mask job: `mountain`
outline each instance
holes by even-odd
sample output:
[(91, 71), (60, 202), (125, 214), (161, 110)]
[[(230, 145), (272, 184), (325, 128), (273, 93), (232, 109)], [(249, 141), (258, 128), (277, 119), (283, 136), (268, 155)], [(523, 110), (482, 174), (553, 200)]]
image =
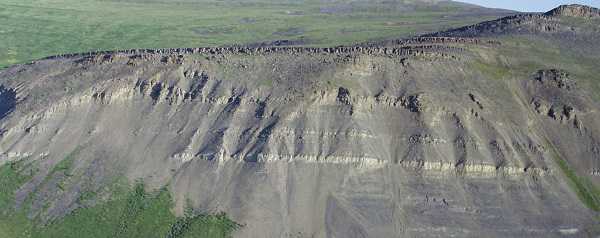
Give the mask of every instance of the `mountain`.
[[(544, 14), (520, 15), (409, 39), (389, 40), (333, 48), (245, 47), (142, 49), (59, 55), (12, 67), (0, 72), (0, 158), (3, 186), (0, 209), (8, 217), (34, 221), (25, 231), (70, 231), (57, 225), (73, 216), (91, 213), (112, 220), (111, 213), (89, 209), (116, 201), (124, 201), (125, 212), (118, 213), (116, 228), (97, 236), (124, 237), (140, 224), (161, 224), (159, 218), (172, 222), (167, 237), (181, 237), (195, 218), (232, 230), (234, 237), (591, 237), (600, 234), (597, 217), (600, 206), (600, 166), (600, 93), (598, 43), (589, 40), (600, 36), (600, 24), (595, 24), (597, 9), (570, 4)], [(146, 213), (153, 207), (163, 207), (167, 198), (174, 200), (177, 218)], [(138, 185), (125, 200), (115, 199), (115, 181)], [(23, 234), (13, 233), (11, 219), (0, 219), (0, 234)], [(138, 229), (161, 238), (164, 230)]]
[[(574, 4), (575, 5), (563, 5), (543, 14), (523, 14), (510, 16), (499, 19), (459, 28), (425, 35), (425, 36), (468, 37), (494, 36), (499, 35), (533, 33), (555, 33), (570, 34), (584, 33), (581, 28), (586, 29), (585, 24), (597, 23), (600, 18), (600, 11), (592, 7)], [(594, 34), (598, 32), (589, 32)]]

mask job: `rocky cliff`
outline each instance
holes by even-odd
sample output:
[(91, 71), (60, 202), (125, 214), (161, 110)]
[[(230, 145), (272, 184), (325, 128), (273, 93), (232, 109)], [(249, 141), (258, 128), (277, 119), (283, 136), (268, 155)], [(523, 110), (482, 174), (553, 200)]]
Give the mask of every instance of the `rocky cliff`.
[(591, 18), (595, 18), (600, 17), (600, 11), (599, 9), (583, 5), (573, 4), (571, 5), (563, 5), (556, 8), (544, 14), (544, 15), (549, 16), (555, 16), (553, 17), (560, 16), (574, 17)]
[[(515, 46), (505, 39), (442, 38), (430, 37), (351, 47), (325, 48), (205, 48), (103, 52), (57, 56), (0, 71), (0, 129), (0, 164), (18, 160), (36, 168), (37, 174), (14, 194), (17, 208), (28, 198), (33, 200), (29, 216), (39, 215), (48, 221), (59, 218), (83, 205), (76, 199), (88, 190), (99, 191), (116, 175), (124, 175), (132, 181), (141, 178), (152, 187), (170, 186), (180, 214), (187, 200), (196, 208), (209, 212), (224, 211), (244, 227), (235, 233), (237, 237), (552, 237), (596, 235), (596, 190), (600, 154), (600, 106), (589, 78), (581, 70), (596, 75), (598, 68), (569, 62), (571, 55), (560, 53), (562, 64), (540, 58), (526, 66), (509, 64), (518, 58), (505, 52)], [(74, 157), (74, 172), (69, 176), (58, 176), (53, 169), (68, 156)], [(519, 54), (539, 54), (533, 49)]]
[(596, 31), (590, 32), (590, 27), (582, 27), (588, 24), (597, 24), (600, 19), (600, 13), (599, 9), (581, 5), (564, 5), (542, 14), (524, 14), (509, 16), (496, 20), (488, 21), (477, 24), (435, 33), (427, 34), (424, 36), (443, 36), (466, 37), (475, 37), (505, 35), (524, 34), (551, 34), (574, 35), (586, 35), (590, 34), (597, 35)]

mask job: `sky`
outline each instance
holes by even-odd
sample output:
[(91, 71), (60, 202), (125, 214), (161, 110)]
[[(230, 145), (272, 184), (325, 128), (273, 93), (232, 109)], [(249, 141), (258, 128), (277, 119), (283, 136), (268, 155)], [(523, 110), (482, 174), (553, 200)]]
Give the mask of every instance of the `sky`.
[(563, 4), (571, 4), (575, 3), (587, 5), (595, 7), (600, 8), (600, 0), (459, 0), (457, 1), (471, 3), (487, 7), (508, 9), (520, 11), (525, 12), (545, 12)]

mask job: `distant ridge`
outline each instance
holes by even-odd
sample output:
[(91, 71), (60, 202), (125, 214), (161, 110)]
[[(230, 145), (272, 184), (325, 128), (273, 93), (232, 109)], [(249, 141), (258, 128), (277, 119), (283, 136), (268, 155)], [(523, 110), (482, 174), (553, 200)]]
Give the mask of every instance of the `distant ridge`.
[(574, 4), (570, 4), (572, 5), (562, 5), (547, 12), (543, 15), (550, 16), (560, 16), (581, 17), (591, 18), (596, 17), (600, 17), (600, 9), (584, 5)]
[(566, 32), (573, 29), (563, 27), (558, 21), (560, 17), (573, 17), (589, 19), (600, 17), (600, 9), (583, 5), (574, 4), (570, 5), (562, 5), (545, 13), (535, 13), (521, 14), (505, 17), (495, 20), (482, 22), (477, 24), (462, 27), (439, 32), (422, 35), (424, 37), (471, 37), (490, 36), (508, 34), (541, 33), (549, 33)]

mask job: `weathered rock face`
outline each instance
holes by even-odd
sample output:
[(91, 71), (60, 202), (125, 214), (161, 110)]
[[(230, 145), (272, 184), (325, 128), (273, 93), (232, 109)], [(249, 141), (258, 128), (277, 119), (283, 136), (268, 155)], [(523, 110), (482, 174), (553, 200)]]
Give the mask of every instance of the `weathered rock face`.
[[(5, 116), (1, 119), (0, 162), (22, 160), (39, 169), (38, 174), (17, 192), (17, 205), (30, 193), (35, 199), (30, 213), (53, 220), (78, 207), (77, 198), (85, 188), (99, 190), (115, 173), (123, 173), (131, 179), (142, 178), (155, 187), (170, 184), (180, 210), (188, 198), (197, 207), (209, 212), (225, 211), (236, 221), (246, 225), (236, 235), (240, 237), (411, 237), (415, 236), (558, 237), (569, 234), (584, 235), (594, 223), (594, 214), (579, 201), (554, 162), (554, 147), (581, 172), (595, 167), (598, 159), (599, 105), (574, 83), (575, 79), (566, 71), (540, 69), (529, 76), (509, 81), (492, 80), (472, 68), (469, 53), (449, 47), (423, 47), (408, 54), (397, 48), (356, 48), (340, 49), (185, 49), (146, 53), (139, 51), (57, 57), (11, 68), (0, 73), (1, 94)], [(73, 178), (46, 178), (52, 168), (68, 154), (77, 156)], [(75, 179), (80, 175), (90, 179), (83, 179), (61, 192), (55, 186), (62, 179)], [(454, 44), (480, 44), (476, 41), (443, 38)], [(419, 41), (440, 44), (439, 39)]]
[[(557, 161), (566, 161), (578, 175), (600, 185), (600, 117), (592, 80), (600, 65), (581, 62), (598, 48), (579, 37), (583, 31), (589, 39), (596, 37), (595, 28), (578, 30), (564, 23), (563, 16), (577, 17), (593, 23), (596, 10), (569, 5), (545, 14), (510, 17), (437, 34), (430, 37), (362, 44), (348, 47), (322, 48), (225, 47), (219, 48), (149, 49), (56, 56), (0, 71), (0, 164), (20, 160), (38, 172), (15, 195), (17, 208), (27, 199), (33, 201), (28, 216), (50, 222), (82, 206), (78, 198), (87, 191), (100, 193), (119, 174), (133, 180), (142, 178), (152, 187), (170, 186), (180, 212), (189, 199), (193, 206), (208, 212), (224, 211), (245, 227), (236, 233), (237, 237), (552, 237), (596, 235), (596, 214), (582, 203)], [(484, 39), (459, 37), (522, 34), (540, 34), (550, 42), (562, 42), (566, 32), (577, 40), (575, 47), (564, 47), (565, 62), (551, 63), (532, 56), (524, 67), (512, 66), (503, 38)], [(75, 158), (70, 175), (51, 172), (66, 157)], [(521, 55), (537, 54), (535, 48)], [(487, 65), (497, 59), (502, 65)]]
[(583, 5), (573, 4), (569, 5), (563, 5), (556, 8), (546, 13), (545, 14), (545, 15), (550, 16), (559, 16), (578, 17), (591, 18), (600, 17), (600, 11), (599, 9)]
[(427, 34), (424, 36), (443, 37), (485, 37), (505, 35), (526, 34), (548, 34), (561, 35), (561, 37), (571, 38), (576, 36), (580, 38), (584, 38), (590, 34), (593, 39), (598, 32), (589, 32), (580, 26), (581, 21), (577, 23), (572, 22), (573, 19), (579, 19), (592, 24), (597, 24), (600, 19), (600, 10), (592, 7), (579, 5), (564, 5), (542, 14), (525, 14), (510, 16), (495, 20), (483, 22), (477, 24), (449, 30)]

